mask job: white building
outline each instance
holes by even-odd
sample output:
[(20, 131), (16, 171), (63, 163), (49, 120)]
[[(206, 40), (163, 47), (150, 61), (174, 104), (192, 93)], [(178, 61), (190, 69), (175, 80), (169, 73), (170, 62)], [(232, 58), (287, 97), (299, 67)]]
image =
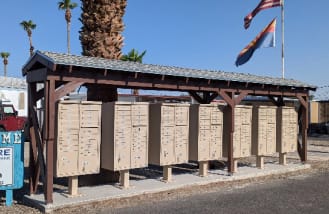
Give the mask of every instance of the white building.
[(19, 116), (27, 116), (28, 112), (28, 107), (27, 88), (27, 84), (25, 79), (20, 78), (6, 77), (0, 76), (0, 100), (3, 102), (9, 103), (13, 104), (18, 113)]

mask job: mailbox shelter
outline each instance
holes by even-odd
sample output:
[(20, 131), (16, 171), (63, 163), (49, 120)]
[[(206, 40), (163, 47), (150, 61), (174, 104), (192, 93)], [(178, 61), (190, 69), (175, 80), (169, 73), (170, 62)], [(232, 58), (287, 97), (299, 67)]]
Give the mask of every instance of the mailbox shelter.
[[(146, 64), (92, 57), (72, 55), (42, 51), (37, 51), (29, 59), (22, 69), (23, 74), (26, 78), (28, 85), (29, 111), (31, 143), (30, 160), (30, 192), (35, 194), (40, 176), (42, 177), (46, 204), (53, 202), (54, 151), (55, 137), (55, 104), (63, 97), (81, 86), (90, 85), (103, 89), (107, 87), (127, 88), (134, 89), (167, 90), (188, 92), (194, 99), (203, 104), (207, 104), (220, 95), (227, 104), (227, 116), (231, 118), (232, 123), (229, 130), (227, 156), (229, 172), (233, 172), (234, 165), (233, 156), (234, 108), (247, 96), (262, 96), (267, 97), (277, 106), (285, 106), (285, 98), (295, 98), (301, 103), (298, 113), (302, 142), (298, 143), (298, 150), (302, 162), (307, 162), (307, 141), (309, 92), (316, 90), (315, 86), (296, 80), (261, 76), (239, 73), (219, 71), (214, 71)], [(43, 112), (44, 121), (41, 127), (38, 121), (36, 109), (38, 100), (43, 100), (45, 108)], [(36, 84), (44, 86), (39, 88)]]

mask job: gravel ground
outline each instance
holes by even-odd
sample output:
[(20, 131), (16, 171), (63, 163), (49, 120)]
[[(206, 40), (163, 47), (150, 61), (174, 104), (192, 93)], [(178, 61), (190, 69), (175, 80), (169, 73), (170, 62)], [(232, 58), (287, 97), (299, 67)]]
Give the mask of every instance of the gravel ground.
[[(155, 202), (159, 200), (168, 200), (193, 194), (197, 194), (200, 192), (207, 192), (220, 191), (229, 188), (235, 188), (243, 186), (249, 183), (265, 182), (266, 180), (277, 179), (284, 179), (290, 176), (308, 173), (329, 172), (329, 161), (309, 161), (307, 162), (312, 165), (311, 169), (281, 175), (269, 176), (264, 177), (231, 182), (221, 182), (214, 184), (189, 188), (185, 188), (172, 191), (168, 191), (146, 195), (137, 196), (128, 198), (123, 198), (107, 201), (89, 204), (83, 206), (61, 209), (53, 213), (69, 214), (80, 213), (94, 213), (95, 208), (101, 209), (103, 207), (108, 207), (130, 206), (138, 204), (142, 201)], [(14, 190), (14, 198), (13, 205), (9, 207), (5, 207), (5, 191), (0, 191), (0, 205), (1, 213), (10, 214), (31, 214), (41, 213), (40, 211), (25, 204), (22, 199), (25, 194), (28, 194), (29, 188), (27, 179), (26, 178), (24, 187), (18, 190)], [(131, 175), (138, 179), (157, 176), (161, 176), (161, 170), (157, 170), (157, 168), (145, 168), (147, 169), (132, 170)], [(323, 146), (329, 146), (329, 137), (323, 138), (315, 137), (317, 138), (311, 138), (307, 141), (310, 145)], [(239, 159), (239, 165), (250, 165), (255, 163), (255, 157)], [(210, 167), (221, 168), (225, 166), (225, 162), (213, 162)], [(195, 163), (190, 165), (181, 165), (188, 168), (183, 170), (189, 170), (193, 171), (198, 169)], [(277, 158), (266, 157), (265, 162), (277, 161)], [(288, 163), (301, 161), (297, 159), (288, 159)], [(58, 188), (64, 188), (60, 185), (57, 185)]]

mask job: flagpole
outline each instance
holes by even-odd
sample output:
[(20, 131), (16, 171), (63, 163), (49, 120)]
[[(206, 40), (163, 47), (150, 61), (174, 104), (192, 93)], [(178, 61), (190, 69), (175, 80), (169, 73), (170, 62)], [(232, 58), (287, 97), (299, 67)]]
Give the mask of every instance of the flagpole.
[(285, 77), (285, 66), (284, 51), (284, 0), (280, 0), (282, 1), (281, 6), (281, 24), (282, 30), (281, 28), (282, 38), (282, 79), (286, 78)]

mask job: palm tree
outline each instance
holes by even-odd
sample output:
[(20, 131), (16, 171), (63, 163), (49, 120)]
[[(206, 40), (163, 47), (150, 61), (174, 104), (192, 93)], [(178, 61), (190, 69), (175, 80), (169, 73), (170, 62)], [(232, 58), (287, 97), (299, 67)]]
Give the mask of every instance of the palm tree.
[(4, 69), (4, 75), (6, 78), (7, 74), (7, 70), (8, 58), (10, 55), (10, 53), (8, 52), (1, 52), (0, 54), (3, 59)]
[[(124, 29), (123, 18), (125, 11), (127, 0), (96, 0), (92, 1), (88, 0), (81, 0), (82, 4), (81, 6), (82, 12), (80, 20), (82, 23), (82, 27), (80, 33), (80, 39), (82, 47), (82, 54), (86, 56), (101, 57), (109, 59), (120, 59), (122, 56), (121, 51), (123, 44), (123, 37), (121, 34)], [(117, 88), (107, 85), (99, 85), (86, 85), (87, 89), (87, 100), (108, 102), (117, 100)], [(112, 173), (112, 172), (101, 171), (99, 179), (106, 177), (113, 181), (118, 181), (119, 177), (119, 172)]]
[(67, 51), (69, 55), (70, 53), (70, 33), (71, 17), (72, 17), (71, 10), (77, 7), (79, 5), (76, 3), (70, 1), (72, 0), (63, 0), (59, 2), (58, 3), (58, 9), (61, 10), (65, 10), (65, 18), (67, 25)]
[(142, 63), (143, 58), (146, 53), (146, 50), (145, 50), (139, 55), (138, 51), (134, 49), (133, 49), (127, 54), (122, 56), (121, 59), (121, 60), (125, 61), (129, 61)]
[(36, 27), (36, 23), (35, 25), (32, 20), (28, 20), (30, 21), (22, 21), (20, 24), (27, 33), (28, 35), (30, 46), (30, 56), (34, 55), (33, 54), (34, 48), (32, 44), (32, 29), (33, 31)]
[(83, 25), (80, 32), (80, 39), (82, 46), (83, 51), (82, 55), (101, 57), (111, 59), (120, 59), (122, 55), (121, 50), (123, 46), (123, 36), (120, 34), (124, 31), (123, 16), (126, 8), (127, 0), (100, 0), (94, 1), (86, 0), (82, 0), (82, 8), (81, 21)]
[[(82, 27), (80, 31), (80, 39), (82, 47), (82, 55), (89, 56), (100, 57), (110, 59), (121, 59), (122, 55), (121, 50), (123, 46), (123, 39), (122, 33), (124, 29), (123, 18), (128, 0), (97, 0), (93, 1), (87, 0), (81, 0), (82, 4), (81, 6), (82, 12), (80, 20), (82, 23)], [(87, 85), (87, 99), (90, 100), (113, 101), (117, 100), (117, 89), (107, 85)]]
[[(144, 55), (146, 54), (146, 50), (145, 50), (139, 55), (138, 51), (134, 49), (133, 49), (127, 54), (122, 56), (121, 59), (121, 60), (126, 61), (130, 61), (135, 62), (142, 63)], [(137, 95), (139, 94), (139, 90), (137, 89), (133, 89), (133, 95)]]

